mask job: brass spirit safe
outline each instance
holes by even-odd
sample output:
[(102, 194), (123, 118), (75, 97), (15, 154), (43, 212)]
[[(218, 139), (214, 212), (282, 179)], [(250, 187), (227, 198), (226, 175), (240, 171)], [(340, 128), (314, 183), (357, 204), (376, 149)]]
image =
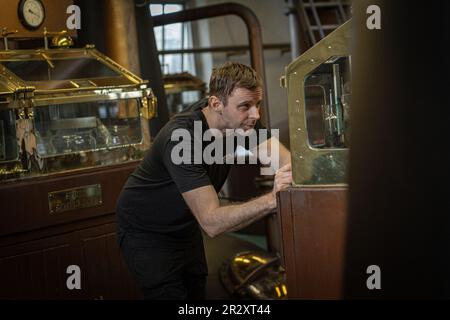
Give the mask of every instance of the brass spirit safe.
[(350, 120), (351, 88), (351, 57), (349, 51), (351, 21), (348, 21), (286, 67), (286, 74), (281, 79), (282, 86), (287, 88), (288, 94), (289, 122), (294, 185), (329, 185), (344, 184), (346, 180), (346, 167), (350, 140), (349, 136)]
[(286, 272), (288, 299), (341, 299), (343, 292), (343, 282), (347, 217), (347, 165), (350, 142), (349, 138), (351, 103), (351, 57), (349, 52), (352, 21), (348, 21), (307, 51), (288, 66), (282, 81), (288, 92), (290, 141), (294, 187), (280, 192), (278, 196), (278, 218), (280, 222), (283, 262)]
[[(116, 201), (127, 178), (131, 174), (150, 145), (149, 119), (155, 116), (156, 100), (148, 84), (92, 47), (75, 49), (0, 50), (0, 200), (2, 204), (2, 222), (0, 226), (0, 257), (1, 281), (0, 299), (118, 299), (139, 297), (139, 293), (124, 265), (117, 244), (115, 216)], [(83, 272), (83, 290), (67, 290), (65, 271), (69, 265), (78, 265)], [(115, 281), (103, 281), (104, 277)]]
[(92, 45), (81, 49), (60, 49), (10, 50), (0, 51), (0, 180), (9, 180), (49, 174), (63, 171), (121, 163), (141, 158), (143, 153), (143, 135), (140, 118), (149, 119), (155, 116), (156, 100), (147, 83), (99, 52)]

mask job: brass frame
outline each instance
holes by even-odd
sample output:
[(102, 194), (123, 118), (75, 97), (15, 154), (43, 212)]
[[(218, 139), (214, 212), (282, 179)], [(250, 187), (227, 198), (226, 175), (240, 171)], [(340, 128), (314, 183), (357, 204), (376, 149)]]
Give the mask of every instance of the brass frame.
[[(53, 81), (58, 84), (63, 84), (67, 83), (72, 86), (68, 88), (50, 89), (43, 90), (31, 85), (34, 82), (25, 82), (10, 71), (0, 63), (0, 79), (4, 79), (2, 82), (8, 81), (4, 85), (12, 95), (8, 99), (7, 92), (1, 92), (6, 96), (5, 100), (0, 105), (7, 104), (7, 108), (17, 108), (45, 106), (49, 104), (63, 104), (67, 103), (117, 99), (138, 98), (149, 99), (143, 103), (144, 110), (140, 113), (145, 119), (150, 119), (156, 116), (156, 99), (152, 91), (148, 86), (148, 82), (135, 75), (108, 57), (97, 51), (93, 45), (88, 45), (84, 48), (80, 49), (49, 49), (27, 50), (16, 50), (0, 51), (0, 59), (12, 61), (29, 60), (33, 57), (43, 57), (48, 60), (57, 55), (56, 59), (75, 57), (89, 56), (101, 62), (122, 76), (122, 77), (107, 77), (92, 79), (86, 83), (91, 85), (82, 87), (73, 82), (77, 79)], [(23, 55), (23, 59), (8, 59), (8, 57)], [(96, 85), (95, 80), (102, 82), (108, 83), (108, 85)]]
[[(0, 51), (0, 104), (0, 108), (15, 110), (17, 116), (22, 119), (34, 118), (34, 108), (44, 107), (53, 104), (79, 103), (103, 100), (138, 99), (140, 102), (139, 107), (140, 117), (147, 120), (156, 117), (157, 102), (151, 88), (148, 87), (148, 81), (143, 80), (98, 51), (91, 44), (81, 49), (70, 49), (66, 48), (58, 49), (16, 50)], [(41, 85), (46, 83), (46, 81), (35, 82), (31, 81), (25, 81), (12, 72), (1, 63), (2, 60), (28, 61), (35, 59), (46, 59), (50, 66), (53, 59), (89, 57), (101, 62), (118, 74), (118, 76), (48, 81), (46, 86), (53, 89), (42, 89)], [(113, 146), (88, 150), (83, 153), (88, 157), (95, 153), (100, 152), (98, 161), (109, 161), (101, 152), (108, 151), (117, 152), (122, 149), (129, 159), (126, 161), (135, 161), (136, 157), (142, 155), (142, 148), (145, 144), (143, 136), (141, 141), (121, 146)], [(20, 168), (20, 163), (15, 160), (1, 161), (0, 174), (10, 181), (25, 178), (21, 174), (27, 171)], [(72, 157), (72, 154), (61, 154), (41, 158), (43, 159)], [(64, 172), (80, 170), (96, 165), (92, 164), (80, 165), (80, 168), (73, 168), (65, 170)], [(57, 173), (50, 171), (39, 176)]]
[[(11, 82), (11, 92), (17, 92), (25, 90), (34, 91), (36, 95), (50, 95), (66, 93), (70, 93), (74, 94), (81, 93), (85, 95), (90, 93), (85, 93), (93, 90), (92, 95), (97, 95), (98, 90), (107, 90), (120, 88), (124, 91), (142, 90), (147, 88), (147, 81), (145, 81), (135, 75), (106, 56), (97, 51), (93, 46), (87, 46), (82, 49), (58, 49), (18, 50), (0, 51), (0, 60), (18, 61), (23, 60), (32, 60), (34, 56), (44, 57), (50, 59), (56, 55), (56, 59), (89, 56), (104, 64), (122, 76), (123, 78), (114, 77), (108, 78), (99, 78), (105, 82), (109, 82), (107, 86), (99, 86), (93, 81), (89, 81), (90, 86), (79, 87), (69, 80), (65, 80), (53, 81), (57, 84), (70, 84), (69, 88), (47, 89), (41, 89), (28, 85), (32, 82), (26, 82), (19, 78), (0, 63), (0, 74)], [(7, 59), (9, 57), (21, 54), (24, 55), (24, 59)]]
[[(280, 79), (282, 87), (286, 87), (288, 92), (288, 110), (291, 153), (293, 170), (293, 182), (294, 186), (320, 186), (333, 184), (334, 185), (346, 185), (345, 173), (341, 173), (337, 178), (333, 164), (338, 163), (345, 168), (348, 157), (348, 149), (321, 149), (313, 148), (309, 145), (307, 133), (305, 109), (305, 77), (320, 65), (335, 56), (350, 56), (351, 20), (349, 20), (310, 49), (286, 67), (284, 76)], [(321, 169), (319, 173), (313, 163), (320, 157), (321, 159)], [(321, 184), (316, 184), (310, 180), (315, 175), (320, 175)]]

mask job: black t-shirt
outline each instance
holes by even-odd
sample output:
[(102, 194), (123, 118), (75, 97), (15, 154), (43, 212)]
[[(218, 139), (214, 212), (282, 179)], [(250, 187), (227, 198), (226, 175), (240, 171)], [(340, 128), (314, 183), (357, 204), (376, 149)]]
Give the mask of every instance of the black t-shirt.
[[(194, 158), (195, 142), (192, 138), (191, 157), (191, 163), (175, 164), (171, 158), (172, 152), (179, 141), (171, 141), (172, 133), (177, 129), (184, 129), (183, 133), (189, 133), (192, 137), (196, 136), (194, 130), (201, 122), (201, 137), (209, 127), (202, 111), (207, 104), (207, 99), (202, 99), (173, 117), (158, 133), (144, 159), (128, 179), (120, 195), (117, 206), (118, 223), (121, 230), (130, 233), (138, 237), (154, 239), (160, 237), (176, 242), (185, 242), (195, 238), (199, 235), (199, 226), (194, 216), (189, 209), (181, 194), (203, 186), (212, 185), (218, 193), (223, 185), (230, 169), (230, 164), (206, 164), (203, 160), (197, 164)], [(200, 143), (202, 151), (214, 140)], [(258, 122), (254, 129), (262, 128)], [(235, 148), (231, 154), (233, 158)], [(183, 152), (178, 153), (183, 156)]]

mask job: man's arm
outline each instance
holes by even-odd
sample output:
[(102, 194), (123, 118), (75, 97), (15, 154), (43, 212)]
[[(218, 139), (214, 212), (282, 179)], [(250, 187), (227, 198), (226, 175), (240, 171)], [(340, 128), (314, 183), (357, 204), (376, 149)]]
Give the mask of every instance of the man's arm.
[[(291, 155), (289, 151), (276, 137), (272, 137), (264, 141), (257, 146), (257, 152), (259, 160), (263, 163), (267, 163), (267, 159), (269, 158), (271, 167), (275, 171), (284, 166), (291, 163)], [(278, 154), (278, 161), (274, 161), (274, 156), (277, 156)], [(276, 152), (273, 156), (271, 152)], [(252, 152), (255, 150), (251, 150)]]
[(279, 169), (275, 177), (273, 190), (268, 194), (242, 204), (225, 206), (220, 206), (217, 194), (211, 185), (202, 187), (183, 193), (182, 194), (187, 204), (197, 219), (201, 227), (209, 236), (214, 237), (222, 233), (242, 228), (256, 220), (266, 215), (276, 208), (276, 193), (289, 187), (292, 181), (291, 169), (290, 164)]
[[(279, 166), (280, 168), (288, 164), (291, 164), (291, 154), (289, 150), (276, 138), (274, 137), (269, 138), (266, 143), (267, 145), (267, 150), (271, 150), (272, 146), (272, 142), (278, 144), (279, 153), (279, 157), (280, 161)], [(262, 144), (262, 146), (260, 148), (264, 146)]]

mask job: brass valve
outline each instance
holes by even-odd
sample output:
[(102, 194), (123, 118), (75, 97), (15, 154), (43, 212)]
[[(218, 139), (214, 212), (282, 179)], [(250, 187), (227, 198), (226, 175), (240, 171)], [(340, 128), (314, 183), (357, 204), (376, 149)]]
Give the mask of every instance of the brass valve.
[(18, 30), (13, 30), (7, 31), (9, 30), (5, 27), (3, 27), (2, 30), (1, 34), (3, 38), (4, 42), (4, 50), (8, 50), (8, 44), (7, 37), (12, 34), (14, 34), (18, 32)]

